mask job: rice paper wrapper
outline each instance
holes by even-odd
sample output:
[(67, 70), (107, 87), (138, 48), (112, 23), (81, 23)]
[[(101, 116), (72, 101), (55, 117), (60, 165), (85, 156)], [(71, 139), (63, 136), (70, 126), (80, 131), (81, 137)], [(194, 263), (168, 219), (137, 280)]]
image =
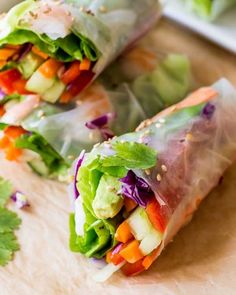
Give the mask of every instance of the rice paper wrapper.
[[(159, 294), (186, 294), (209, 295), (234, 294), (236, 286), (235, 278), (236, 274), (236, 227), (236, 204), (235, 199), (236, 165), (232, 166), (226, 173), (221, 184), (203, 201), (190, 224), (181, 230), (150, 270), (138, 277), (130, 278), (117, 274), (107, 282), (103, 284), (98, 284), (92, 281), (91, 277), (97, 267), (85, 258), (70, 252), (68, 248), (68, 215), (71, 210), (66, 192), (66, 185), (42, 179), (31, 173), (28, 167), (7, 162), (1, 157), (1, 175), (12, 180), (16, 188), (28, 194), (31, 205), (31, 210), (17, 212), (24, 220), (17, 234), (22, 248), (16, 255), (14, 261), (4, 268), (0, 268), (1, 294), (9, 294), (18, 295), (47, 293), (51, 295), (66, 294), (97, 294), (101, 292), (105, 294)], [(160, 29), (153, 32), (152, 37), (159, 48), (166, 49), (174, 48), (188, 53), (194, 64), (194, 70), (203, 84), (209, 84), (215, 81), (219, 76), (219, 69), (234, 81), (235, 77), (235, 59), (226, 52), (210, 45), (206, 42), (200, 41), (189, 33), (182, 32), (175, 26), (163, 22)], [(211, 49), (211, 53), (204, 51), (206, 47)], [(217, 70), (209, 71), (212, 67)], [(167, 32), (170, 37), (166, 38)]]

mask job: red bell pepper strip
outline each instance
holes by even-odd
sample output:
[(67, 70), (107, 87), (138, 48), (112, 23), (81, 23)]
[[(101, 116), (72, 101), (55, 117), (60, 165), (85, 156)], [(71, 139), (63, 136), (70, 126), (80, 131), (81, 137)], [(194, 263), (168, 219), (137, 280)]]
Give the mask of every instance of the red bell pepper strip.
[(146, 211), (148, 215), (150, 221), (155, 228), (157, 230), (163, 233), (166, 227), (166, 223), (163, 216), (161, 214), (161, 209), (160, 205), (155, 198), (152, 198), (148, 203), (147, 208), (146, 206)]
[(92, 80), (95, 74), (93, 72), (89, 71), (85, 71), (80, 74), (80, 75), (72, 84), (68, 86), (68, 88), (62, 95), (60, 99), (60, 102), (63, 103), (67, 103), (79, 94)]
[(21, 75), (19, 71), (15, 69), (9, 69), (11, 70), (7, 70), (0, 73), (0, 87), (3, 91), (3, 92), (7, 94), (11, 94), (15, 92), (15, 90), (13, 84), (15, 82), (20, 79), (21, 79)]
[(143, 261), (144, 260), (140, 260), (136, 262), (131, 264), (132, 263), (126, 263), (121, 269), (124, 275), (129, 276), (134, 276), (140, 273), (145, 270), (145, 269), (142, 263)]
[(80, 62), (78, 61), (73, 62), (70, 66), (69, 69), (65, 71), (66, 72), (62, 75), (61, 79), (64, 84), (66, 84), (66, 85), (71, 83), (79, 76), (81, 71), (80, 70)]

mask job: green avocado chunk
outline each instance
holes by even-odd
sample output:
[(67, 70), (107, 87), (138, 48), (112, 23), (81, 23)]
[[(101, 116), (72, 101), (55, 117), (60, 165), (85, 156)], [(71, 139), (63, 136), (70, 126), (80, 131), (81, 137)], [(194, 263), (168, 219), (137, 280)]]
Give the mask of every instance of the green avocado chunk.
[(107, 175), (104, 174), (101, 178), (97, 189), (95, 197), (93, 201), (92, 205), (94, 212), (97, 217), (97, 218), (104, 219), (112, 218), (118, 214), (121, 209), (123, 205), (123, 199), (118, 193), (121, 188), (121, 184), (117, 178)]

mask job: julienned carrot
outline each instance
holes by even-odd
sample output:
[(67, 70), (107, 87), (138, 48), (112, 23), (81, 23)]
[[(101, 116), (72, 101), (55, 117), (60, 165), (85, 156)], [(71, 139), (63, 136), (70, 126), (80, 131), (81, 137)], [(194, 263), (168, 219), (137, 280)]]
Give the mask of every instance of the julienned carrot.
[(130, 263), (134, 263), (143, 258), (144, 256), (139, 248), (139, 242), (137, 240), (133, 240), (135, 241), (130, 242), (125, 248), (120, 251), (120, 255), (128, 262)]
[(73, 96), (70, 91), (66, 91), (61, 95), (60, 99), (60, 103), (65, 104), (72, 100), (73, 98)]
[(2, 69), (7, 63), (7, 61), (1, 61), (0, 59), (0, 69)]
[(72, 63), (67, 71), (62, 75), (61, 79), (64, 84), (68, 84), (74, 81), (80, 74), (80, 62), (78, 61), (76, 61)]
[(124, 199), (124, 205), (127, 212), (131, 212), (133, 209), (137, 207), (137, 203), (131, 199), (126, 197)]
[(121, 269), (124, 274), (124, 275), (129, 276), (134, 276), (145, 270), (144, 266), (143, 265), (143, 260), (140, 260), (136, 262), (131, 264), (132, 263), (126, 263)]
[(14, 126), (10, 126), (8, 127), (4, 130), (5, 137), (6, 136), (7, 136), (12, 139), (15, 139), (26, 133), (26, 131), (21, 127)]
[(10, 139), (9, 138), (9, 137), (4, 135), (0, 140), (0, 149), (6, 149), (10, 147), (11, 143)]
[(32, 47), (32, 52), (44, 59), (47, 59), (49, 57), (48, 54), (47, 54), (43, 52), (35, 46)]
[(17, 149), (13, 143), (12, 143), (6, 151), (6, 159), (9, 161), (15, 161), (22, 155), (22, 151), (21, 149)]
[(145, 257), (142, 262), (143, 267), (147, 270), (153, 263), (157, 258), (160, 252), (160, 247), (158, 247), (158, 248), (154, 250), (151, 254)]
[(176, 111), (184, 108), (194, 106), (203, 103), (205, 103), (215, 98), (218, 94), (215, 89), (214, 89), (210, 87), (203, 87), (205, 88), (201, 88), (198, 90), (189, 95), (188, 97), (179, 103), (168, 108), (161, 112), (157, 115), (155, 116), (154, 120), (156, 120), (167, 115), (172, 113)]
[(120, 255), (120, 251), (126, 247), (128, 245), (124, 244), (120, 246), (117, 246), (120, 248), (118, 252), (114, 251), (114, 249), (113, 249), (106, 254), (106, 262), (109, 263), (114, 263), (112, 264), (117, 265), (124, 261), (124, 258)]
[(5, 110), (3, 105), (0, 105), (0, 117), (4, 115), (5, 114)]
[(62, 63), (54, 59), (50, 58), (42, 64), (39, 68), (39, 72), (46, 78), (50, 79), (55, 77), (58, 71), (62, 65)]
[(15, 54), (17, 50), (15, 49), (6, 48), (2, 48), (1, 50), (0, 48), (0, 60), (2, 61), (6, 61)]
[(146, 208), (146, 212), (148, 216), (150, 221), (155, 228), (157, 230), (161, 232), (162, 233), (164, 232), (166, 225), (166, 223), (163, 216), (160, 214), (161, 210), (161, 208), (159, 204), (155, 198), (150, 199)]
[(129, 225), (125, 220), (117, 229), (116, 233), (115, 234), (115, 239), (120, 242), (125, 243), (132, 239), (133, 238), (134, 238)]
[(84, 59), (83, 60), (80, 64), (80, 70), (83, 71), (88, 71), (90, 69), (91, 65), (91, 61), (86, 58)]

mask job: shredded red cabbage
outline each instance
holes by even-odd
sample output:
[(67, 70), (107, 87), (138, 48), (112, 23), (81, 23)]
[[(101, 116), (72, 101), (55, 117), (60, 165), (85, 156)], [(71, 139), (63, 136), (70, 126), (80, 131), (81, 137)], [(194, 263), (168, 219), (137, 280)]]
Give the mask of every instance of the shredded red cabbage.
[(75, 167), (75, 171), (74, 186), (74, 193), (75, 201), (80, 195), (80, 194), (77, 188), (77, 176), (80, 168), (84, 159), (85, 154), (85, 150), (83, 150), (80, 154), (79, 158), (78, 159)]
[(123, 243), (119, 243), (113, 248), (112, 253), (112, 255), (117, 254), (119, 253), (123, 245)]
[(203, 109), (201, 115), (203, 117), (209, 120), (211, 119), (214, 113), (216, 108), (215, 105), (214, 105), (211, 103), (207, 103)]
[(114, 133), (112, 132), (108, 126), (108, 125), (116, 116), (116, 114), (114, 113), (108, 113), (91, 121), (86, 123), (85, 126), (90, 129), (92, 130), (96, 130), (96, 129), (100, 131), (102, 136), (104, 140), (107, 140), (114, 137)]
[(4, 99), (5, 95), (6, 95), (0, 87), (0, 101)]
[(149, 200), (154, 194), (149, 185), (145, 180), (135, 175), (135, 173), (131, 170), (129, 170), (127, 176), (119, 180), (122, 182), (121, 194), (125, 197), (131, 198), (134, 201), (140, 206), (145, 208), (147, 205)]
[(28, 201), (26, 196), (21, 192), (20, 191), (16, 191), (16, 192), (12, 194), (11, 199), (16, 204), (17, 208), (22, 209), (26, 207), (29, 207), (30, 205)]
[(16, 61), (17, 61), (17, 62), (22, 60), (31, 50), (33, 46), (31, 43), (27, 43), (25, 44), (24, 44), (20, 50), (19, 55)]

